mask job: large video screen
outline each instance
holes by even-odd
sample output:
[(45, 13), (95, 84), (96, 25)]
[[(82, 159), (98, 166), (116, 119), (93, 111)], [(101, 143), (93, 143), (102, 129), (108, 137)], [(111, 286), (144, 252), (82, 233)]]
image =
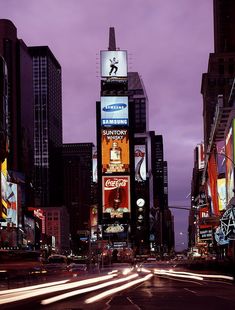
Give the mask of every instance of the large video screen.
[(144, 145), (135, 145), (135, 180), (140, 182), (146, 180), (146, 146)]
[(102, 143), (102, 173), (107, 173), (112, 174), (110, 173), (125, 172), (129, 172), (130, 167), (129, 150), (129, 134), (127, 129), (103, 129), (101, 133)]
[(105, 97), (101, 97), (101, 125), (106, 127), (111, 126), (127, 126), (129, 125), (128, 118), (128, 97), (124, 97), (120, 96), (120, 97), (107, 96)]
[(127, 77), (127, 52), (125, 51), (101, 51), (100, 60), (101, 58), (101, 76), (104, 77)]
[(128, 176), (103, 176), (102, 179), (103, 202), (103, 213), (109, 213), (111, 218), (123, 218), (124, 214), (125, 213), (129, 213), (130, 211), (130, 177)]

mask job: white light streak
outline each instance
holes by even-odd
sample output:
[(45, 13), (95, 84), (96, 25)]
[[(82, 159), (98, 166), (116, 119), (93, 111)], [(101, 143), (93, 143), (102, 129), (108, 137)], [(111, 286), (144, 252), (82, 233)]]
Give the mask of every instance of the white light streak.
[(1, 295), (0, 304), (4, 304), (17, 301), (26, 299), (50, 293), (67, 290), (67, 289), (71, 289), (85, 285), (93, 283), (99, 282), (113, 278), (116, 275), (108, 275), (100, 277), (99, 277), (83, 280), (56, 286), (38, 289), (37, 289), (30, 291), (25, 292), (23, 295), (15, 296), (10, 296), (9, 298), (9, 294), (5, 295), (7, 296)]
[(110, 274), (117, 273), (119, 271), (117, 270), (113, 270), (107, 273)]
[(42, 305), (47, 305), (64, 299), (75, 296), (81, 294), (97, 290), (111, 285), (126, 281), (130, 280), (136, 277), (138, 277), (138, 274), (134, 274), (127, 277), (116, 280), (110, 281), (105, 283), (90, 287), (74, 291), (66, 293), (61, 295), (46, 299), (41, 302)]
[(0, 291), (0, 295), (7, 294), (17, 293), (20, 292), (32, 290), (52, 286), (63, 284), (69, 281), (70, 280), (61, 280), (63, 281), (52, 282), (30, 286), (24, 287), (13, 289), (4, 290)]
[(203, 274), (199, 274), (187, 272), (183, 272), (170, 270), (172, 272), (178, 274), (184, 274), (189, 275), (200, 276), (204, 278), (213, 278), (224, 279), (233, 281), (234, 279), (234, 277), (230, 276), (222, 275), (218, 275), (212, 274), (214, 275)]
[(185, 278), (190, 279), (203, 280), (203, 277), (190, 275), (176, 274), (174, 272), (163, 270), (159, 270), (155, 269), (154, 272), (156, 274), (165, 275), (174, 277)]
[(92, 303), (96, 301), (104, 298), (108, 296), (113, 294), (131, 287), (135, 285), (148, 280), (153, 276), (152, 274), (148, 274), (143, 278), (132, 281), (119, 287), (111, 289), (105, 292), (99, 294), (86, 300), (85, 299), (85, 303)]

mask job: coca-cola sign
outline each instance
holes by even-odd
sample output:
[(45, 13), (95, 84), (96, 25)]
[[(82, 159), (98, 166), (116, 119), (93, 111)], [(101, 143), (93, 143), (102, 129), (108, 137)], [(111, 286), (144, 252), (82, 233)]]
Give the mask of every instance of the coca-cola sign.
[(110, 190), (114, 189), (118, 187), (125, 187), (128, 181), (129, 180), (123, 179), (107, 179), (105, 183), (105, 190)]
[(111, 218), (122, 218), (124, 213), (129, 213), (130, 211), (130, 177), (128, 176), (117, 176), (113, 177), (109, 176), (104, 176), (102, 177), (103, 197), (103, 213), (109, 213)]

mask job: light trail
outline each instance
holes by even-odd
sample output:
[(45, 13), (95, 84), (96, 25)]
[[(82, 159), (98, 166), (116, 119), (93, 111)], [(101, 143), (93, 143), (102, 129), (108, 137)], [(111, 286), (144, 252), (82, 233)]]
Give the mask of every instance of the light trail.
[(116, 280), (110, 281), (105, 283), (90, 287), (74, 291), (70, 292), (57, 296), (46, 299), (42, 301), (41, 302), (42, 305), (46, 305), (71, 297), (81, 294), (97, 290), (111, 285), (116, 284), (133, 279), (133, 278), (138, 277), (138, 274), (134, 274), (127, 277)]
[(52, 286), (63, 284), (69, 281), (70, 280), (63, 280), (61, 281), (51, 282), (43, 284), (41, 284), (30, 286), (18, 288), (13, 289), (5, 290), (0, 291), (0, 295), (7, 294), (17, 293), (20, 292), (32, 290)]
[(135, 280), (121, 286), (120, 287), (111, 289), (105, 292), (99, 294), (86, 300), (85, 299), (85, 303), (92, 303), (99, 300), (109, 296), (113, 294), (131, 287), (142, 282), (149, 280), (153, 275), (154, 274), (149, 274), (144, 277), (145, 278)]
[(234, 279), (235, 278), (231, 276), (221, 275), (217, 275), (213, 274), (213, 275), (204, 274), (200, 274), (187, 272), (183, 272), (171, 270), (169, 270), (170, 272), (178, 274), (184, 274), (189, 275), (200, 276), (204, 278), (213, 278), (224, 279), (233, 281)]
[(88, 279), (60, 285), (44, 288), (37, 289), (30, 291), (31, 292), (27, 291), (22, 295), (16, 296), (9, 296), (9, 294), (3, 295), (1, 295), (0, 304), (4, 304), (13, 302), (39, 296), (42, 295), (66, 290), (71, 289), (85, 285), (94, 283), (99, 282), (113, 278), (116, 275), (107, 275), (105, 276)]
[(113, 270), (109, 272), (107, 273), (110, 274), (118, 273), (118, 270)]
[(165, 275), (175, 277), (190, 279), (203, 280), (203, 277), (196, 276), (190, 275), (175, 274), (175, 273), (169, 271), (163, 270), (159, 270), (155, 269), (154, 272), (154, 274)]

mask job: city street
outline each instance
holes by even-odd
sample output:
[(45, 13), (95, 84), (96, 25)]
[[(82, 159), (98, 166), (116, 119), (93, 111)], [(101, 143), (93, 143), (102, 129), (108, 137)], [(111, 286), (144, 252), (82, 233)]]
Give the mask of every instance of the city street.
[[(125, 270), (119, 267), (117, 272), (104, 272), (79, 278), (74, 278), (68, 283), (51, 284), (49, 288), (37, 288), (17, 293), (16, 291), (0, 292), (1, 309), (43, 309), (47, 310), (60, 309), (98, 309), (116, 309), (119, 307), (126, 309), (199, 309), (220, 309), (223, 307), (227, 309), (234, 309), (235, 297), (235, 288), (234, 281), (229, 277), (225, 277), (218, 278), (218, 274), (211, 272), (202, 271), (193, 272), (191, 271), (186, 274), (186, 270), (175, 268), (173, 272), (163, 264), (155, 264), (157, 268), (151, 268), (134, 269), (125, 275), (121, 273)], [(7, 298), (15, 298), (16, 296), (17, 301), (4, 303)], [(73, 296), (67, 297), (65, 293), (75, 292)], [(89, 284), (82, 281), (88, 279), (94, 282)], [(55, 296), (62, 299), (57, 301), (50, 298)], [(104, 292), (108, 294), (106, 297), (98, 296)], [(116, 292), (111, 290), (115, 288), (120, 290)], [(71, 289), (66, 285), (72, 285)], [(123, 286), (132, 285), (128, 288)], [(17, 298), (23, 298), (19, 301)], [(50, 291), (51, 287), (54, 292)], [(25, 295), (27, 299), (23, 299)]]

